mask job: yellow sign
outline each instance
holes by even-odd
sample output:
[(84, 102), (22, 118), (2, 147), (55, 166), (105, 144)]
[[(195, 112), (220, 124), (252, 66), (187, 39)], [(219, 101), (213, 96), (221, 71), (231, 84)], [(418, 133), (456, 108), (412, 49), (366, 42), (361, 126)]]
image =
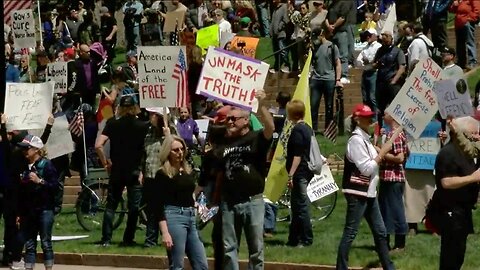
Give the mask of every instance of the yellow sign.
[[(286, 170), (286, 147), (291, 131), (293, 127), (290, 121), (287, 120), (282, 131), (272, 161), (270, 169), (268, 173), (264, 194), (267, 198), (273, 202), (277, 201), (284, 193), (288, 180), (288, 174)], [(308, 75), (312, 56), (312, 52), (310, 51), (300, 78), (293, 96), (293, 99), (302, 100), (305, 104), (305, 117), (304, 121), (310, 126), (312, 126), (312, 121), (310, 107), (309, 74)]]
[(238, 50), (241, 50), (243, 55), (248, 57), (255, 58), (256, 53), (256, 49), (259, 42), (259, 38), (249, 37), (242, 37), (236, 36), (232, 39), (231, 43), (231, 47)]
[(211, 46), (218, 47), (220, 43), (219, 32), (219, 28), (218, 24), (214, 24), (214, 25), (200, 29), (197, 33), (196, 40), (196, 45), (197, 45), (201, 48), (202, 48), (203, 55), (205, 55), (207, 51), (209, 46)]

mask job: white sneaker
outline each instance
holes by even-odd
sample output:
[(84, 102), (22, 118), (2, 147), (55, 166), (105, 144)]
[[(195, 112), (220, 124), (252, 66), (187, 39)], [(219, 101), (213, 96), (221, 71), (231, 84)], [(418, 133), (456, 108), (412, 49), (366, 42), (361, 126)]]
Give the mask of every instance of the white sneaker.
[(276, 72), (276, 70), (274, 69), (269, 69), (269, 71), (271, 74), (275, 74)]
[(290, 73), (290, 71), (288, 67), (282, 67), (281, 70), (283, 73)]
[(347, 78), (344, 77), (340, 79), (340, 82), (343, 84), (350, 84), (350, 80)]
[(22, 258), (22, 260), (17, 262), (14, 261), (10, 267), (11, 270), (24, 270), (25, 268), (25, 263)]

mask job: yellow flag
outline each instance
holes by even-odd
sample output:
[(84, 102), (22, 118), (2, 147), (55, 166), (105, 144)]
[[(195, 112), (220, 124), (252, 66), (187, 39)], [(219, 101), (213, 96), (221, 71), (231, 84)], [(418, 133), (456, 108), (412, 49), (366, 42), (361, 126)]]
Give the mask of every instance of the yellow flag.
[(198, 30), (196, 38), (196, 45), (197, 45), (201, 48), (202, 48), (203, 55), (205, 55), (207, 51), (209, 46), (211, 46), (218, 47), (220, 43), (219, 30), (219, 24), (215, 24)]
[[(273, 202), (277, 201), (283, 194), (286, 188), (286, 185), (288, 181), (288, 174), (286, 170), (286, 147), (291, 131), (293, 127), (290, 121), (287, 120), (281, 134), (272, 160), (270, 170), (269, 170), (265, 187), (264, 194), (267, 198)], [(310, 51), (301, 74), (301, 75), (292, 99), (302, 100), (305, 104), (305, 116), (304, 121), (310, 126), (312, 126), (312, 120), (310, 108), (309, 69), (312, 56), (312, 52)]]

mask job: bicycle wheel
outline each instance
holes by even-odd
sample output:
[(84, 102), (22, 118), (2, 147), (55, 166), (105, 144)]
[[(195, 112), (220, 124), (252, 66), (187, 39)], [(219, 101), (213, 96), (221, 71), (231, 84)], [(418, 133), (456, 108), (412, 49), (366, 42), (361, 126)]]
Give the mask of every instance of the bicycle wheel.
[(311, 220), (314, 221), (319, 221), (325, 219), (329, 216), (330, 216), (334, 209), (336, 205), (337, 196), (337, 192), (335, 192), (323, 198), (312, 203), (311, 204), (310, 208), (311, 212)]
[[(108, 189), (108, 184), (103, 182), (95, 182), (83, 188), (77, 199), (76, 206), (76, 211), (77, 221), (84, 230), (91, 231), (101, 229), (102, 225), (103, 217), (106, 208)], [(113, 229), (119, 228), (127, 212), (126, 202), (122, 198), (117, 208), (113, 222)]]

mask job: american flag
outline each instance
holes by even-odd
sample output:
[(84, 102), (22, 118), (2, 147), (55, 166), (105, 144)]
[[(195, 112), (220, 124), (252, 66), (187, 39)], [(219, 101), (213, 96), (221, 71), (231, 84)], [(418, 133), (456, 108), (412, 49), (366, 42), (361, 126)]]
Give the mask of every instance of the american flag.
[(12, 20), (11, 15), (12, 11), (17, 10), (28, 9), (32, 8), (32, 0), (4, 0), (3, 6), (4, 8), (4, 13), (3, 11), (4, 17), (4, 23), (8, 25), (10, 25)]
[(176, 106), (179, 107), (187, 107), (188, 105), (188, 90), (187, 81), (186, 68), (187, 70), (185, 55), (183, 51), (183, 49), (180, 49), (178, 61), (175, 66), (172, 77), (173, 79), (177, 80), (177, 95)]
[(84, 125), (84, 120), (83, 111), (81, 110), (79, 110), (74, 117), (70, 123), (68, 128), (71, 133), (77, 137), (78, 137), (82, 136)]
[(175, 27), (175, 31), (170, 34), (170, 45), (173, 46), (179, 46), (180, 44), (180, 40), (178, 28), (178, 21)]
[(336, 141), (336, 140), (338, 133), (339, 130), (338, 129), (337, 121), (338, 117), (335, 117), (334, 120), (331, 121), (327, 127), (324, 133), (324, 136), (328, 139), (332, 141), (334, 144)]

